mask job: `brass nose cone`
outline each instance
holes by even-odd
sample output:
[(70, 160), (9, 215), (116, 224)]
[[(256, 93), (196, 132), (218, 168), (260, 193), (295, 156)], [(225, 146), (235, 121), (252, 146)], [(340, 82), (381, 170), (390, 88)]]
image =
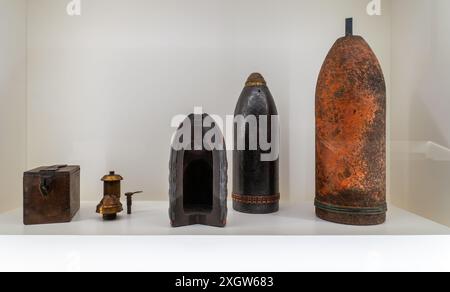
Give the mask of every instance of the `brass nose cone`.
[(107, 182), (112, 182), (119, 181), (123, 180), (123, 177), (117, 174), (113, 171), (110, 171), (110, 173), (102, 178), (102, 181)]
[(247, 87), (264, 86), (267, 85), (265, 80), (263, 76), (259, 73), (252, 73), (247, 80), (246, 84), (246, 88)]

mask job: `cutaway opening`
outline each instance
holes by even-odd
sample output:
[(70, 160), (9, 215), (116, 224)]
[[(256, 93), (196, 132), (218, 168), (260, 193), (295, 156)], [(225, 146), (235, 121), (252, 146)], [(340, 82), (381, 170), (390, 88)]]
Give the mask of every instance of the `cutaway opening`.
[(186, 213), (207, 213), (212, 212), (213, 208), (213, 161), (212, 152), (208, 151), (186, 151), (184, 158), (183, 193), (183, 208)]

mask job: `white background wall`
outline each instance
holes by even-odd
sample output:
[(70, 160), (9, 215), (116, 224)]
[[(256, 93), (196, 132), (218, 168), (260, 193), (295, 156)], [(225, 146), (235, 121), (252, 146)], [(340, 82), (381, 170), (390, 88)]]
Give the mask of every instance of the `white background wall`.
[(351, 16), (355, 17), (355, 33), (364, 35), (380, 59), (388, 82), (390, 77), (390, 1), (383, 1), (383, 17), (369, 17), (366, 13), (367, 0), (188, 0), (83, 0), (82, 17), (69, 17), (64, 13), (68, 1), (54, 0), (32, 0), (28, 7), (28, 91), (28, 167), (61, 163), (81, 164), (82, 168), (82, 200), (99, 200), (101, 192), (100, 177), (112, 168), (125, 177), (124, 190), (145, 190), (144, 199), (163, 200), (167, 199), (169, 146), (173, 129), (169, 126), (173, 115), (193, 112), (194, 106), (203, 106), (206, 112), (221, 115), (232, 114), (247, 75), (256, 70), (264, 75), (276, 100), (282, 120), (282, 159), (281, 182), (283, 199), (312, 200), (314, 193), (314, 96), (317, 77), (324, 58), (336, 39), (344, 34), (344, 18)]
[(17, 207), (21, 204), (22, 198), (22, 173), (26, 166), (26, 122), (27, 118), (26, 113), (26, 0), (0, 0), (0, 184), (1, 188), (0, 195), (0, 212)]
[(391, 126), (392, 135), (392, 179), (391, 190), (393, 202), (402, 207), (439, 222), (450, 225), (450, 112), (450, 0), (395, 0), (392, 4), (392, 94), (391, 102), (392, 118)]

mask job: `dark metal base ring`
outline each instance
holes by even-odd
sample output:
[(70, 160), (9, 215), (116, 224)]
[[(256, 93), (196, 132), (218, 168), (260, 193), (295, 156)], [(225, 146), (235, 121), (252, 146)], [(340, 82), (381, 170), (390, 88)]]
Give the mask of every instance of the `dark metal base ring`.
[(242, 213), (253, 214), (267, 214), (274, 213), (279, 211), (279, 207), (280, 195), (266, 196), (255, 196), (239, 195), (233, 194), (233, 206), (234, 210)]
[(317, 201), (315, 202), (316, 208), (316, 214), (319, 218), (327, 221), (336, 223), (340, 224), (362, 226), (378, 225), (383, 224), (386, 220), (387, 205), (385, 204), (379, 207), (371, 208), (355, 208), (341, 207), (325, 204)]

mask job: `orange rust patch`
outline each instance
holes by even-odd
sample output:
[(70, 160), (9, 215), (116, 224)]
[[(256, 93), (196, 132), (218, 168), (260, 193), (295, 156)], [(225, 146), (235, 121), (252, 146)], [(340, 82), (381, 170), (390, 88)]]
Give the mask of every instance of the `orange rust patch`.
[(379, 206), (385, 203), (386, 197), (386, 89), (382, 70), (375, 55), (363, 38), (356, 36), (348, 36), (338, 40), (329, 53), (322, 68), (317, 85), (316, 96), (316, 199), (320, 202), (336, 206), (351, 207), (368, 207)]

